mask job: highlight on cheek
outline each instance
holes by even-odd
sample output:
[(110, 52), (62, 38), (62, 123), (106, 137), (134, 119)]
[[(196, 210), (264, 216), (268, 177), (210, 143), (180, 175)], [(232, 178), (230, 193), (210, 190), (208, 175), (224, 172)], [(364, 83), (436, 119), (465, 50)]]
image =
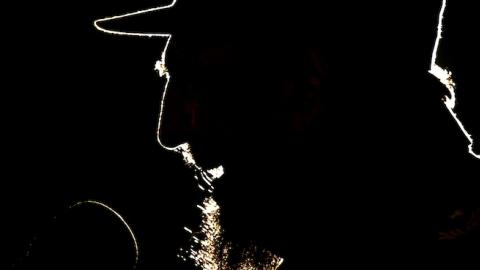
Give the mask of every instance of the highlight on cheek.
[(444, 96), (444, 103), (446, 107), (454, 119), (464, 135), (469, 141), (468, 150), (471, 155), (480, 160), (480, 153), (475, 153), (473, 149), (474, 139), (473, 141), (472, 135), (468, 132), (459, 118), (455, 110), (456, 106), (456, 85), (453, 79), (452, 73), (446, 69), (441, 67), (437, 64), (438, 50), (442, 36), (443, 26), (443, 22), (445, 11), (447, 7), (447, 0), (442, 0), (442, 4), (439, 16), (438, 26), (437, 27), (437, 35), (434, 46), (431, 60), (431, 64), (429, 72), (437, 78), (446, 87), (449, 92), (450, 96)]

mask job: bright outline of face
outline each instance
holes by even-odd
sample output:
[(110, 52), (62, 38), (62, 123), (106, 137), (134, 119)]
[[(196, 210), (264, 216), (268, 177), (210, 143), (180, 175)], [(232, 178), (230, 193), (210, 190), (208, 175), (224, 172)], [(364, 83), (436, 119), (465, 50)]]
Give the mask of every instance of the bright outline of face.
[[(201, 167), (196, 162), (189, 143), (185, 142), (175, 146), (171, 147), (164, 144), (161, 138), (162, 126), (165, 104), (165, 100), (171, 76), (166, 65), (166, 58), (168, 49), (172, 34), (166, 33), (128, 32), (111, 30), (101, 27), (103, 23), (163, 10), (171, 8), (176, 4), (177, 0), (173, 0), (170, 4), (111, 17), (95, 20), (94, 25), (98, 30), (108, 34), (134, 37), (159, 38), (166, 40), (166, 45), (161, 53), (160, 60), (156, 61), (154, 69), (160, 77), (166, 78), (160, 106), (157, 131), (157, 140), (160, 146), (166, 150), (174, 152), (181, 155), (186, 165), (194, 171), (198, 184), (199, 189), (205, 192), (205, 200), (198, 207), (202, 212), (202, 224), (197, 233), (188, 228), (184, 229), (191, 234), (194, 242), (201, 243), (195, 250), (188, 251), (188, 256), (193, 260), (195, 264), (203, 269), (224, 269), (218, 267), (225, 258), (214, 255), (220, 249), (227, 249), (230, 244), (222, 238), (222, 229), (220, 226), (218, 217), (220, 213), (220, 208), (213, 198), (212, 194), (214, 190), (213, 182), (223, 176), (224, 170), (223, 166), (219, 166), (215, 168), (207, 169)], [(469, 142), (468, 150), (470, 154), (476, 158), (480, 159), (480, 155), (474, 152), (472, 147), (473, 143), (473, 139), (458, 117), (455, 110), (456, 100), (456, 88), (450, 72), (437, 64), (437, 55), (442, 35), (443, 18), (447, 5), (447, 0), (442, 0), (437, 31), (437, 37), (434, 43), (431, 60), (431, 64), (429, 72), (440, 80), (448, 90), (450, 95), (445, 97), (444, 102), (446, 107)], [(281, 264), (283, 259), (270, 253), (265, 250), (265, 257), (269, 258), (266, 263), (271, 267), (266, 269), (277, 269)], [(242, 265), (237, 265), (234, 267), (246, 267), (244, 269), (257, 269), (258, 265), (246, 262)], [(198, 234), (202, 235), (202, 240), (192, 235)], [(232, 265), (225, 269), (235, 269)], [(263, 265), (265, 268), (265, 261)]]

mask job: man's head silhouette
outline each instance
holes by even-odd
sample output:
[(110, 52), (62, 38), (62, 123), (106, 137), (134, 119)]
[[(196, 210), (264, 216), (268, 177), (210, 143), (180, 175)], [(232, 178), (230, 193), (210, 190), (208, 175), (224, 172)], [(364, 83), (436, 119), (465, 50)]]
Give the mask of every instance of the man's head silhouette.
[[(191, 153), (198, 170), (223, 166), (225, 173), (216, 185), (214, 195), (223, 209), (222, 218), (227, 236), (237, 242), (254, 240), (264, 247), (286, 258), (286, 266), (296, 270), (302, 265), (311, 265), (317, 258), (319, 249), (329, 248), (321, 257), (326, 259), (333, 254), (355, 254), (370, 262), (375, 261), (383, 245), (399, 243), (403, 236), (429, 238), (427, 215), (428, 206), (418, 204), (432, 186), (427, 182), (415, 182), (411, 174), (437, 176), (436, 167), (452, 160), (451, 153), (459, 154), (457, 143), (448, 150), (449, 140), (461, 137), (443, 124), (449, 123), (441, 105), (442, 85), (427, 73), (435, 31), (438, 5), (381, 4), (383, 12), (377, 12), (372, 3), (334, 3), (327, 1), (316, 3), (235, 3), (223, 1), (178, 1), (160, 14), (131, 19), (134, 25), (154, 24), (162, 26), (169, 41), (167, 49), (157, 67), (161, 75), (168, 73), (168, 83), (162, 104), (159, 138), (162, 144), (172, 150), (188, 141), (189, 149), (177, 149), (188, 160)], [(373, 243), (372, 248), (363, 245), (368, 242)], [(434, 165), (424, 164), (428, 158)], [(311, 243), (318, 247), (307, 248)]]

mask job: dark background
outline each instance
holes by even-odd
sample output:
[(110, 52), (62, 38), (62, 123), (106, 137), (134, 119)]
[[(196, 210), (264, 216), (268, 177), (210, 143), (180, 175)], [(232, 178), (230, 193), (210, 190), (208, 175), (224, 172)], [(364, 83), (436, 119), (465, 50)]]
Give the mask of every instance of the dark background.
[[(2, 189), (1, 202), (3, 237), (1, 244), (7, 259), (5, 265), (39, 269), (47, 265), (51, 269), (93, 268), (130, 269), (133, 259), (133, 250), (126, 230), (101, 209), (78, 209), (67, 211), (68, 206), (79, 200), (92, 199), (105, 202), (123, 215), (137, 235), (140, 246), (140, 269), (182, 267), (175, 255), (188, 237), (182, 227), (195, 221), (197, 213), (192, 202), (197, 195), (191, 174), (178, 157), (161, 149), (156, 142), (155, 134), (163, 81), (153, 71), (154, 61), (159, 57), (165, 41), (153, 39), (136, 39), (109, 36), (95, 30), (92, 25), (93, 19), (157, 5), (154, 1), (142, 0), (129, 3), (114, 1), (66, 3), (24, 3), (6, 8), (7, 16), (3, 17), (2, 60)], [(336, 109), (335, 115), (356, 125), (339, 129), (350, 136), (342, 152), (363, 153), (361, 162), (354, 162), (329, 150), (336, 165), (351, 168), (328, 171), (339, 173), (343, 179), (363, 179), (368, 175), (372, 180), (363, 184), (353, 183), (351, 189), (393, 188), (375, 180), (404, 178), (399, 193), (414, 189), (413, 194), (393, 196), (412, 198), (401, 203), (409, 209), (415, 209), (415, 203), (424, 202), (413, 218), (428, 216), (427, 228), (433, 236), (436, 228), (444, 226), (444, 217), (457, 207), (472, 207), (477, 205), (473, 182), (478, 166), (466, 153), (465, 141), (439, 100), (443, 94), (441, 86), (432, 79), (420, 79), (413, 74), (410, 79), (419, 93), (416, 100), (406, 105), (400, 100), (413, 94), (405, 89), (412, 84), (396, 80), (413, 61), (419, 72), (428, 66), (427, 52), (431, 47), (435, 34), (429, 23), (421, 24), (420, 14), (426, 14), (425, 21), (435, 21), (439, 10), (426, 5), (404, 3), (400, 6), (385, 6), (377, 10), (346, 5), (337, 16), (332, 15), (323, 21), (334, 34), (329, 35), (340, 39), (345, 49), (351, 47), (347, 33), (352, 33), (356, 42), (354, 48), (363, 54), (355, 58), (359, 73), (334, 78), (348, 90), (332, 95), (336, 105), (345, 104)], [(377, 122), (357, 121), (379, 109), (386, 109), (388, 124), (404, 118), (399, 125), (387, 124), (388, 133), (386, 138), (358, 131), (375, 127)], [(411, 42), (397, 44), (395, 30), (402, 29), (393, 18), (401, 18), (402, 11), (413, 11), (409, 19), (399, 25), (418, 31), (408, 37)], [(348, 63), (349, 53), (338, 48), (332, 52), (342, 64)], [(366, 112), (358, 113), (358, 99), (370, 98)], [(393, 143), (398, 154), (393, 157), (382, 146)], [(342, 200), (355, 202), (359, 197), (345, 191)], [(352, 13), (366, 21), (356, 25), (352, 31)], [(393, 65), (386, 60), (391, 51), (398, 52)], [(377, 201), (367, 205), (378, 209), (384, 204), (376, 196)], [(132, 24), (141, 29), (154, 19)], [(227, 208), (235, 209), (235, 204), (221, 197)], [(398, 93), (376, 92), (389, 87)], [(253, 198), (247, 207), (255, 208), (256, 202)], [(376, 29), (382, 22), (390, 27)], [(429, 90), (422, 93), (423, 85), (429, 85)], [(255, 183), (265, 190), (268, 184)], [(363, 42), (366, 37), (379, 42)], [(419, 111), (423, 114), (418, 120), (414, 117)], [(407, 125), (403, 123), (414, 118), (414, 123)], [(424, 179), (421, 185), (413, 180)], [(239, 187), (220, 187), (226, 190)], [(412, 110), (403, 111), (405, 105)], [(384, 197), (392, 195), (386, 190)], [(244, 234), (250, 232), (247, 225)], [(273, 175), (282, 175), (280, 170)]]
[[(180, 159), (162, 150), (156, 143), (156, 126), (162, 83), (153, 71), (154, 64), (160, 53), (163, 45), (162, 41), (121, 38), (113, 38), (95, 30), (92, 23), (97, 18), (159, 4), (153, 1), (137, 1), (129, 3), (114, 1), (81, 1), (65, 3), (50, 2), (13, 4), (7, 17), (3, 17), (5, 34), (2, 44), (2, 143), (2, 228), (2, 270), (13, 264), (38, 269), (46, 267), (57, 269), (93, 269), (104, 266), (109, 269), (131, 269), (134, 254), (129, 236), (110, 214), (102, 210), (80, 209), (69, 212), (65, 209), (76, 201), (90, 199), (104, 202), (122, 214), (135, 232), (142, 247), (142, 261), (150, 267), (176, 264), (178, 248), (187, 240), (183, 227), (195, 209), (188, 199), (192, 180)], [(31, 256), (25, 260), (25, 255), (33, 239)]]

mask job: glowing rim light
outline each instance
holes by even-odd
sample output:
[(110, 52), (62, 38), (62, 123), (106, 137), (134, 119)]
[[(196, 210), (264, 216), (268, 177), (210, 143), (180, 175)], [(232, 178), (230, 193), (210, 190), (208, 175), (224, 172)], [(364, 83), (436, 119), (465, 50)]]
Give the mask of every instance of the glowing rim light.
[(212, 183), (215, 179), (219, 179), (223, 175), (224, 171), (223, 166), (218, 166), (218, 167), (206, 170), (197, 164), (191, 150), (190, 144), (186, 142), (172, 147), (169, 147), (162, 142), (161, 137), (161, 129), (164, 112), (166, 96), (171, 77), (166, 66), (166, 55), (172, 35), (169, 33), (155, 32), (133, 32), (112, 30), (104, 28), (101, 24), (105, 22), (109, 22), (125, 18), (132, 17), (157, 11), (171, 8), (176, 4), (177, 0), (173, 0), (170, 4), (163, 6), (146, 9), (128, 13), (121, 15), (103, 18), (94, 21), (95, 28), (100, 31), (108, 34), (124, 36), (155, 38), (166, 38), (167, 40), (161, 55), (160, 60), (156, 61), (154, 70), (157, 71), (160, 77), (165, 77), (166, 81), (161, 99), (160, 109), (157, 128), (157, 141), (161, 147), (166, 150), (179, 153), (182, 157), (185, 163), (201, 176), (205, 183), (199, 183), (199, 188), (204, 191), (213, 192), (213, 187)]
[[(197, 164), (191, 150), (189, 143), (185, 142), (181, 144), (171, 147), (166, 146), (161, 139), (161, 130), (167, 92), (171, 77), (166, 65), (166, 53), (172, 37), (171, 33), (158, 33), (117, 31), (104, 28), (101, 24), (105, 22), (109, 22), (125, 18), (149, 13), (170, 8), (176, 4), (177, 0), (173, 0), (170, 4), (166, 5), (96, 20), (94, 23), (95, 28), (100, 31), (109, 34), (115, 35), (153, 38), (166, 38), (166, 43), (161, 54), (160, 60), (156, 61), (154, 69), (160, 77), (165, 77), (166, 81), (161, 98), (157, 130), (157, 141), (161, 147), (169, 151), (179, 153), (182, 157), (187, 166), (193, 168), (196, 173), (195, 179), (199, 180), (198, 174), (203, 181), (199, 181), (198, 187), (204, 191), (213, 192), (212, 180), (219, 179), (224, 174), (224, 170), (222, 166), (209, 170), (205, 170)], [(455, 90), (455, 84), (449, 71), (440, 67), (436, 62), (439, 44), (441, 39), (443, 18), (446, 7), (447, 1), (443, 0), (437, 28), (437, 35), (432, 53), (431, 64), (429, 72), (440, 80), (447, 88), (451, 97), (445, 96), (445, 105), (470, 143), (469, 146), (469, 153), (475, 157), (480, 159), (480, 155), (473, 153), (473, 141), (472, 137), (466, 130), (454, 111), (456, 99)], [(202, 224), (207, 227), (214, 227), (213, 231), (209, 228), (202, 232), (207, 236), (208, 243), (204, 244), (210, 248), (215, 248), (210, 240), (215, 239), (221, 233), (215, 218), (219, 209), (212, 197), (207, 197), (204, 202), (203, 206), (215, 206), (214, 211), (198, 205), (207, 221)], [(195, 257), (197, 264), (199, 254), (203, 258), (207, 259), (210, 263), (206, 265), (199, 265), (204, 269), (221, 269), (215, 262), (217, 258), (211, 257), (212, 253), (208, 249), (206, 254), (192, 252), (191, 255)], [(93, 201), (88, 201), (75, 204), (77, 205), (88, 203), (99, 205), (114, 213), (126, 226), (134, 239), (136, 251), (136, 262), (138, 259), (138, 248), (136, 240), (133, 233), (128, 225), (118, 213), (109, 207), (101, 203)], [(252, 270), (253, 265), (244, 265), (241, 269), (247, 268)], [(186, 227), (184, 229), (192, 235), (193, 231)], [(281, 265), (283, 260), (281, 258), (279, 263), (275, 269)]]
[(115, 215), (123, 224), (127, 229), (132, 239), (134, 245), (135, 251), (135, 261), (132, 269), (136, 269), (137, 264), (138, 266), (139, 256), (139, 251), (138, 242), (135, 236), (135, 235), (130, 227), (123, 217), (116, 211), (104, 203), (92, 200), (88, 200), (84, 201), (78, 202), (67, 208), (70, 209), (74, 208), (87, 204), (92, 205), (99, 206), (107, 210)]
[[(232, 268), (225, 261), (229, 254), (229, 250), (228, 245), (223, 247), (223, 230), (219, 223), (220, 208), (213, 198), (213, 181), (222, 177), (224, 173), (224, 169), (221, 165), (215, 168), (206, 170), (197, 164), (191, 150), (190, 144), (187, 142), (171, 147), (166, 146), (161, 139), (161, 130), (167, 92), (171, 77), (166, 65), (166, 54), (172, 35), (169, 33), (157, 33), (135, 32), (117, 31), (104, 28), (101, 24), (107, 22), (157, 11), (170, 8), (176, 4), (177, 0), (173, 0), (169, 5), (162, 6), (95, 20), (93, 24), (96, 29), (107, 34), (126, 36), (154, 38), (167, 38), (160, 60), (156, 61), (154, 69), (160, 77), (165, 77), (166, 81), (161, 98), (157, 129), (157, 141), (162, 148), (169, 151), (179, 153), (188, 167), (192, 168), (196, 174), (194, 177), (197, 180), (203, 180), (198, 182), (199, 189), (210, 193), (203, 201), (202, 205), (196, 205), (202, 212), (202, 222), (199, 232), (195, 232), (185, 226), (184, 228), (192, 237), (193, 241), (201, 247), (197, 250), (191, 245), (189, 258), (193, 260), (195, 265), (205, 270), (252, 270), (259, 269), (252, 258), (248, 258), (244, 261)], [(270, 270), (277, 270), (282, 264), (284, 259), (264, 250), (270, 262), (266, 265), (261, 266), (261, 269)], [(120, 215), (106, 205), (100, 204), (113, 212), (123, 221)], [(202, 241), (192, 234), (201, 234), (204, 238)], [(137, 253), (138, 260), (138, 252), (137, 243), (135, 242)], [(125, 223), (127, 227), (134, 236), (127, 224)], [(245, 256), (250, 253), (244, 253)], [(220, 250), (221, 254), (217, 254)]]
[(443, 23), (444, 16), (447, 4), (447, 0), (442, 0), (442, 4), (439, 16), (437, 30), (437, 35), (432, 53), (431, 64), (429, 72), (430, 73), (440, 80), (441, 83), (445, 85), (449, 92), (451, 97), (447, 96), (444, 97), (445, 101), (444, 100), (445, 105), (452, 116), (469, 142), (468, 148), (471, 155), (480, 160), (480, 154), (476, 154), (473, 150), (473, 145), (474, 141), (471, 135), (465, 128), (463, 124), (458, 117), (455, 111), (456, 102), (455, 83), (452, 77), (452, 73), (446, 69), (439, 66), (436, 61), (438, 54), (438, 48), (442, 37)]

